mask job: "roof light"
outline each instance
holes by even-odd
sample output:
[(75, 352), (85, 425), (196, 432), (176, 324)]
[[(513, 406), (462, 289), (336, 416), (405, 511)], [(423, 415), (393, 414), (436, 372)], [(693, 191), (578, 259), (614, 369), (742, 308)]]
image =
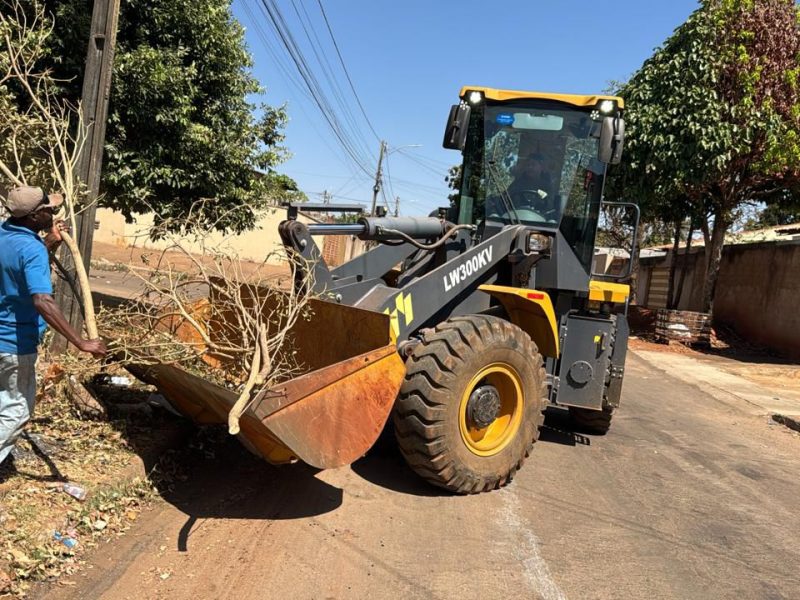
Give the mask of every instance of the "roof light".
[(599, 111), (603, 114), (609, 114), (615, 111), (615, 105), (614, 101), (610, 100), (603, 100), (599, 105)]
[(468, 101), (472, 104), (478, 104), (482, 102), (483, 98), (483, 93), (478, 91), (471, 91), (468, 95)]

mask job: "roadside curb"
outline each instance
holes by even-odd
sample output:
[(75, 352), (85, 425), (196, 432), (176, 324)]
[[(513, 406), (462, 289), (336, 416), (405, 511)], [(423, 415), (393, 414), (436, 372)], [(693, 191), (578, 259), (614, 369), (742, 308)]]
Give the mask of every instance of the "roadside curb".
[(693, 386), (701, 392), (754, 416), (769, 417), (776, 414), (793, 419), (800, 419), (800, 397), (787, 395), (746, 379), (740, 375), (731, 373), (707, 360), (678, 354), (660, 353), (646, 351), (632, 351), (631, 354), (644, 362), (654, 369)]
[(793, 417), (787, 416), (777, 413), (773, 413), (771, 416), (774, 421), (787, 427), (795, 431), (800, 433), (800, 419)]

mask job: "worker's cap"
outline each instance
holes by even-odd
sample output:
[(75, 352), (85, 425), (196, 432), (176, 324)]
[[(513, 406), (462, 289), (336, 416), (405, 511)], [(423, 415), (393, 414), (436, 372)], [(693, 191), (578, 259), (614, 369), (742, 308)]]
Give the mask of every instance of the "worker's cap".
[(12, 189), (8, 192), (5, 204), (7, 209), (12, 216), (20, 218), (38, 211), (44, 208), (56, 208), (64, 202), (62, 194), (45, 194), (40, 187), (20, 186)]

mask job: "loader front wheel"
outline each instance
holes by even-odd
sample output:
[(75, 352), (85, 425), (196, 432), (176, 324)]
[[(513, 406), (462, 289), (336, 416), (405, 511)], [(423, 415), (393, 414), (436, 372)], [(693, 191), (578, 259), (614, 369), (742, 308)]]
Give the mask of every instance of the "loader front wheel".
[(449, 319), (425, 334), (407, 362), (407, 373), (395, 406), (394, 417), (395, 432), (401, 452), (412, 469), (432, 484), (457, 493), (476, 493), (499, 488), (509, 482), (521, 465), (537, 439), (542, 421), (546, 388), (541, 356), (529, 336), (518, 327), (498, 317), (476, 315)]

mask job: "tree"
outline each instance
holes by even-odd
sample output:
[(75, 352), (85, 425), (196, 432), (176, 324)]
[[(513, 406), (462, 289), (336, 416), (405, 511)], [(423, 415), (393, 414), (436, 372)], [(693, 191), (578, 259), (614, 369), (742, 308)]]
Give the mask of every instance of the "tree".
[(462, 167), (460, 164), (449, 167), (448, 173), (445, 177), (445, 181), (450, 189), (454, 191), (447, 196), (451, 206), (454, 206), (459, 196), (462, 176)]
[[(73, 105), (61, 97), (58, 81), (54, 79), (51, 71), (40, 67), (48, 53), (48, 43), (52, 35), (52, 26), (40, 3), (8, 0), (0, 5), (0, 114), (0, 189), (14, 186), (35, 185), (49, 191), (55, 189), (64, 195), (64, 218), (71, 226), (71, 231), (77, 231), (75, 214), (81, 210), (86, 190), (79, 179), (77, 167), (88, 136), (88, 129), (79, 104)], [(69, 232), (63, 231), (61, 235), (75, 264), (80, 294), (74, 283), (70, 283), (83, 308), (86, 331), (90, 339), (98, 338), (98, 333), (89, 283), (78, 244)]]
[(747, 219), (746, 226), (749, 229), (758, 229), (786, 225), (792, 225), (800, 223), (800, 199), (795, 198), (793, 203), (790, 201), (779, 204), (769, 204), (759, 211), (755, 218)]
[[(108, 124), (101, 204), (121, 211), (130, 219), (135, 212), (154, 212), (158, 223), (183, 223), (193, 206), (203, 205), (207, 212), (198, 222), (220, 229), (240, 231), (254, 224), (254, 211), (296, 191), (296, 183), (274, 170), (286, 157), (281, 130), (286, 121), (285, 109), (250, 103), (249, 98), (263, 91), (250, 72), (252, 60), (244, 44), (244, 30), (231, 14), (229, 0), (130, 0), (122, 3)], [(50, 62), (59, 78), (65, 80), (64, 95), (73, 101), (79, 97), (92, 3), (81, 0), (46, 0), (45, 4), (54, 17), (55, 36)]]
[(627, 166), (618, 173), (618, 189), (638, 194), (649, 207), (676, 220), (683, 217), (698, 218), (706, 240), (706, 268), (703, 300), (704, 310), (711, 311), (725, 234), (742, 206), (749, 201), (784, 202), (800, 182), (800, 31), (797, 8), (793, 0), (702, 0), (700, 6), (618, 91), (627, 100)]

